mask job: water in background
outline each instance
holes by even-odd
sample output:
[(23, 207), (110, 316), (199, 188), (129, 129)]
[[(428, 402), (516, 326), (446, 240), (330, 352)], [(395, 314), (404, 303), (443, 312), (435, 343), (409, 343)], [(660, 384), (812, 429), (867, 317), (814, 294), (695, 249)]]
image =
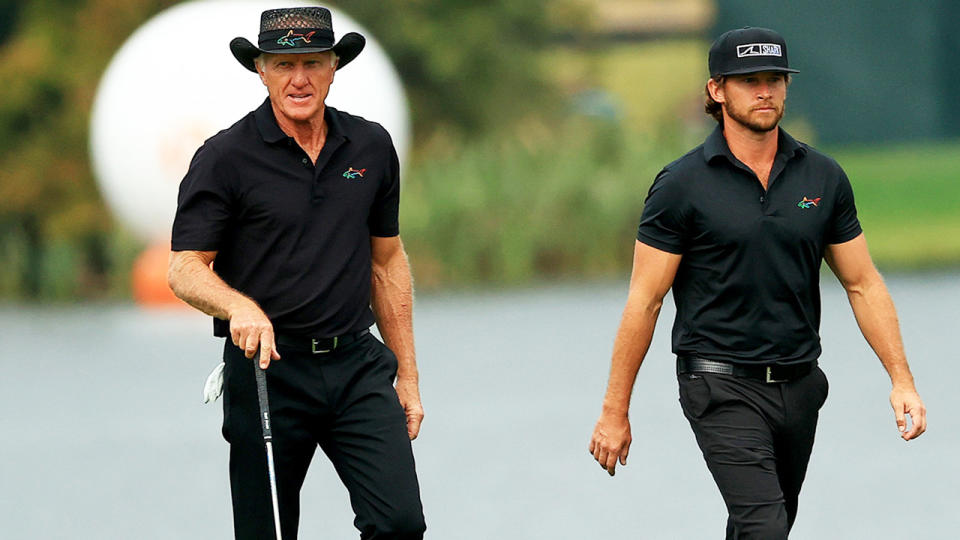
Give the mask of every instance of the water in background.
[[(422, 297), (418, 301), (415, 320), (425, 417), (421, 437), (414, 443), (430, 538), (441, 540), (638, 538), (643, 539), (720, 538), (725, 522), (724, 509), (678, 403), (668, 336), (674, 308), (668, 301), (634, 392), (631, 416), (634, 440), (628, 464), (610, 479), (586, 451), (605, 387), (612, 343), (625, 298), (626, 284)], [(206, 373), (219, 361), (220, 343), (210, 336), (209, 319), (186, 311), (143, 311), (133, 307), (87, 305), (64, 309), (0, 307), (0, 434), (0, 537), (7, 539), (143, 539), (224, 540), (232, 538), (225, 441), (220, 438), (221, 405), (202, 405), (201, 390)], [(952, 384), (959, 359), (956, 350), (960, 280), (955, 276), (893, 277), (888, 283), (898, 306), (907, 348), (921, 393), (930, 411), (929, 432), (909, 445), (899, 439), (887, 398), (890, 382), (859, 333), (843, 293), (833, 278), (825, 279), (822, 366), (832, 383), (792, 539), (953, 539), (960, 528), (957, 455), (960, 448), (960, 395)], [(357, 539), (346, 494), (325, 458), (318, 452), (303, 492), (301, 539)]]

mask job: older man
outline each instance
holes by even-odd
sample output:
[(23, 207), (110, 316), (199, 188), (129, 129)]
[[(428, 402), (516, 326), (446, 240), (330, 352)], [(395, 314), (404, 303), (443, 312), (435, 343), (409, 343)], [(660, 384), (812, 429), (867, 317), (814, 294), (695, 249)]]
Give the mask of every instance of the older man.
[[(274, 538), (274, 524), (254, 373), (254, 360), (266, 371), (275, 456), (280, 520), (283, 539), (296, 539), (299, 517), (299, 492), (317, 445), (327, 454), (348, 491), (362, 539), (421, 539), (425, 529), (411, 445), (423, 418), (414, 353), (411, 275), (398, 230), (399, 165), (390, 137), (381, 126), (324, 105), (336, 71), (358, 56), (366, 41), (354, 32), (335, 43), (330, 10), (318, 7), (267, 10), (262, 14), (258, 48), (242, 37), (230, 42), (232, 53), (243, 66), (259, 75), (269, 95), (261, 106), (210, 139), (198, 150), (181, 185), (173, 231), (169, 281), (176, 295), (214, 318), (214, 335), (225, 338), (224, 436), (230, 444), (230, 473), (236, 539)], [(387, 346), (368, 332), (375, 321)]]
[(786, 44), (778, 33), (764, 28), (744, 28), (725, 33), (710, 47), (706, 110), (720, 124), (704, 143), (660, 171), (649, 191), (638, 231), (629, 296), (614, 348), (608, 388), (588, 450), (611, 476), (618, 461), (625, 466), (631, 438), (628, 410), (633, 383), (648, 348), (663, 297), (672, 286), (677, 310), (673, 333), (681, 405), (728, 509), (726, 539), (785, 540), (795, 519), (799, 494), (813, 445), (819, 410), (827, 396), (827, 379), (818, 366), (820, 309), (819, 270), (824, 258), (846, 290), (861, 331), (878, 356), (893, 382), (890, 399), (901, 438), (911, 441), (926, 429), (926, 412), (913, 381), (901, 341), (894, 305), (881, 277), (873, 265), (857, 217), (851, 185), (837, 162), (789, 136), (778, 124), (783, 114), (789, 75)]

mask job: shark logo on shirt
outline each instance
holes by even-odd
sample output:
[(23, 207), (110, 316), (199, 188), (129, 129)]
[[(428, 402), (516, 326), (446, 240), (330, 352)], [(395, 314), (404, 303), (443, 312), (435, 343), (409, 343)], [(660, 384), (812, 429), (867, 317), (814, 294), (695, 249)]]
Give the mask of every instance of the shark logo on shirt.
[(802, 200), (796, 205), (802, 209), (808, 209), (812, 207), (818, 207), (821, 196), (814, 199), (809, 199), (804, 196)]
[(348, 170), (343, 173), (342, 177), (349, 179), (355, 179), (358, 177), (362, 178), (366, 170), (365, 168), (359, 170), (349, 167)]

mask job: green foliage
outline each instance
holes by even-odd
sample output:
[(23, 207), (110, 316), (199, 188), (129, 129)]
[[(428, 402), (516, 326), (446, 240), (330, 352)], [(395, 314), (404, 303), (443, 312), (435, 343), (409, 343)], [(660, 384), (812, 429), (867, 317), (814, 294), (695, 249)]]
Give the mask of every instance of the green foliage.
[[(36, 298), (60, 298), (100, 296), (110, 288), (109, 283), (128, 271), (128, 260), (117, 268), (103, 265), (114, 226), (100, 197), (90, 169), (87, 144), (89, 113), (96, 85), (111, 56), (133, 30), (148, 17), (175, 2), (168, 0), (91, 0), (78, 7), (72, 2), (49, 0), (19, 4), (16, 29), (0, 47), (0, 80), (4, 81), (0, 103), (0, 235), (3, 239), (2, 252), (11, 254), (8, 264), (0, 265), (0, 295)], [(69, 30), (107, 28), (112, 32)], [(56, 24), (51, 23), (50, 13), (58, 13)]]
[(403, 2), (385, 2), (378, 0), (350, 0), (335, 3), (370, 30), (382, 44), (401, 75), (412, 104), (414, 131), (419, 140), (425, 140), (438, 133), (445, 137), (454, 134), (470, 138), (487, 133), (508, 130), (523, 119), (556, 110), (561, 97), (544, 72), (540, 56), (560, 30), (566, 30), (579, 12), (571, 0), (419, 0)]
[(617, 276), (630, 264), (636, 229), (649, 184), (658, 170), (675, 156), (679, 149), (666, 149), (638, 133), (624, 131), (618, 124), (574, 118), (559, 126), (527, 127), (522, 137), (486, 140), (450, 155), (417, 164), (405, 179), (401, 210), (403, 234), (420, 288), (456, 283), (463, 285), (484, 283), (521, 284), (540, 278), (591, 278)]
[(21, 3), (13, 0), (0, 0), (0, 45), (8, 39), (16, 24), (21, 6)]

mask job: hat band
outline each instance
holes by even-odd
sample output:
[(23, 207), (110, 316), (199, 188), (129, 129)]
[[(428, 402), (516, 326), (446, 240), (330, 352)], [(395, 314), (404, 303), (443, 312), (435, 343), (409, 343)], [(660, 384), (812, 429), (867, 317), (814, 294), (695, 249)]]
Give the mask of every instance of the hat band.
[(329, 49), (333, 47), (334, 37), (332, 30), (320, 28), (295, 28), (291, 29), (267, 31), (259, 33), (258, 43), (261, 50), (272, 52), (280, 52), (287, 50), (306, 48), (317, 49)]

